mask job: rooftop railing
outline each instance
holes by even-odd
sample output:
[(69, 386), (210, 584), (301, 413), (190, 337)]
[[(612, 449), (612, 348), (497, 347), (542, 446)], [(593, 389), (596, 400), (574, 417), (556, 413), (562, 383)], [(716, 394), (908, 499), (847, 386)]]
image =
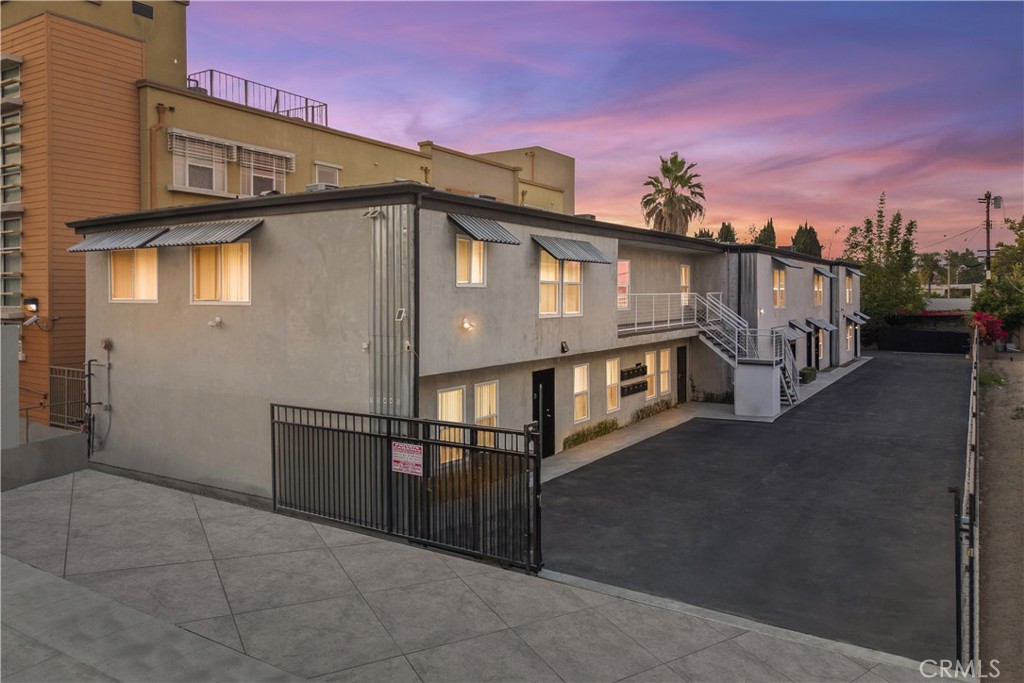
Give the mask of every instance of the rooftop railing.
[(249, 107), (293, 118), (297, 118), (318, 125), (327, 126), (327, 104), (310, 98), (236, 76), (212, 69), (208, 69), (187, 76), (187, 87), (192, 90), (200, 91), (213, 97)]

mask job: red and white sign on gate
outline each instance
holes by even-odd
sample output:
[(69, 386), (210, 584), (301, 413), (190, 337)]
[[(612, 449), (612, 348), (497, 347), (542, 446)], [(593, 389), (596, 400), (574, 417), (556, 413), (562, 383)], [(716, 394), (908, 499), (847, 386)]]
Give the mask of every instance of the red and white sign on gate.
[(393, 472), (408, 474), (416, 476), (423, 476), (423, 445), (407, 443), (396, 441), (392, 442), (391, 463), (391, 468)]

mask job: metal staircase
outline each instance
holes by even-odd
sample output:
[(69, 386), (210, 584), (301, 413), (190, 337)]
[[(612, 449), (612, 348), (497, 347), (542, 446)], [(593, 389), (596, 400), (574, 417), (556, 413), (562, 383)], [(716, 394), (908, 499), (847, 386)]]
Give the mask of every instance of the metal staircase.
[(721, 302), (721, 293), (709, 293), (705, 296), (695, 293), (684, 294), (684, 306), (692, 306), (694, 313), (694, 318), (699, 329), (698, 338), (734, 368), (741, 362), (770, 362), (779, 368), (780, 381), (779, 388), (781, 402), (791, 406), (799, 401), (799, 382), (795, 359), (782, 331), (751, 329), (745, 320)]

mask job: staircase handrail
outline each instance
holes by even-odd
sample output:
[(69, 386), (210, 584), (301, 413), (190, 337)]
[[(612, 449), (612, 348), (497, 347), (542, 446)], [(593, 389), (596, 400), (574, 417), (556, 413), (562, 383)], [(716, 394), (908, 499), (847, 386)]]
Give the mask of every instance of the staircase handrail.
[[(796, 400), (799, 400), (799, 376), (796, 369), (796, 363), (791, 346), (782, 338), (783, 356), (783, 361), (792, 381), (793, 389)], [(781, 339), (783, 335), (781, 331), (776, 331)]]
[(718, 315), (732, 323), (735, 326), (739, 328), (749, 328), (747, 321), (732, 310), (721, 301), (721, 292), (709, 292), (706, 297), (701, 297), (698, 293), (698, 299), (702, 298), (707, 302), (707, 306)]

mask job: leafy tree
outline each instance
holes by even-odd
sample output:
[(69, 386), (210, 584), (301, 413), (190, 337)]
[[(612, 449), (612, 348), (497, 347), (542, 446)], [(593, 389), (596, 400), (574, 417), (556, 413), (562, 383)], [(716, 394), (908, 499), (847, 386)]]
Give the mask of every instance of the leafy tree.
[(717, 241), (725, 243), (734, 243), (738, 242), (737, 234), (732, 225), (731, 222), (723, 222), (717, 236)]
[(793, 251), (800, 253), (818, 257), (822, 256), (822, 247), (814, 227), (805, 222), (804, 224), (798, 227), (793, 237), (792, 246)]
[(655, 230), (683, 235), (687, 234), (690, 222), (696, 217), (704, 218), (705, 212), (705, 193), (702, 183), (698, 180), (701, 176), (693, 171), (696, 163), (688, 163), (675, 151), (668, 158), (660, 157), (660, 176), (650, 176), (643, 186), (652, 188), (641, 200), (641, 207), (646, 225), (652, 225)]
[(767, 222), (753, 240), (753, 243), (772, 247), (776, 247), (776, 236), (772, 218), (769, 218)]
[(1016, 333), (1018, 344), (1020, 341), (1021, 327), (1024, 326), (1024, 215), (1020, 220), (1006, 219), (1005, 223), (1015, 237), (1014, 243), (1006, 244), (1002, 242), (996, 245), (996, 250), (992, 257), (992, 279), (984, 285), (975, 298), (972, 308), (976, 311), (983, 311), (1002, 319), (1005, 328), (1012, 334)]
[(944, 269), (938, 252), (927, 252), (929, 253), (918, 254), (916, 258), (915, 272), (921, 285), (927, 287), (930, 296), (934, 282), (943, 282)]
[(951, 250), (947, 250), (944, 255), (946, 268), (943, 269), (943, 274), (954, 283), (964, 284), (973, 283), (981, 283), (984, 279), (984, 271), (983, 264), (972, 250), (966, 249), (962, 252), (958, 252)]
[(864, 276), (861, 286), (861, 308), (871, 319), (865, 327), (865, 339), (873, 338), (876, 327), (886, 324), (885, 320), (903, 310), (921, 310), (925, 303), (914, 271), (915, 259), (914, 235), (917, 230), (917, 222), (912, 220), (904, 224), (901, 212), (897, 211), (886, 225), (885, 204), (885, 192), (879, 198), (875, 218), (866, 217), (862, 225), (850, 227), (844, 242), (843, 259), (860, 263)]
[(693, 235), (697, 238), (714, 240), (716, 235), (706, 228), (702, 228)]

